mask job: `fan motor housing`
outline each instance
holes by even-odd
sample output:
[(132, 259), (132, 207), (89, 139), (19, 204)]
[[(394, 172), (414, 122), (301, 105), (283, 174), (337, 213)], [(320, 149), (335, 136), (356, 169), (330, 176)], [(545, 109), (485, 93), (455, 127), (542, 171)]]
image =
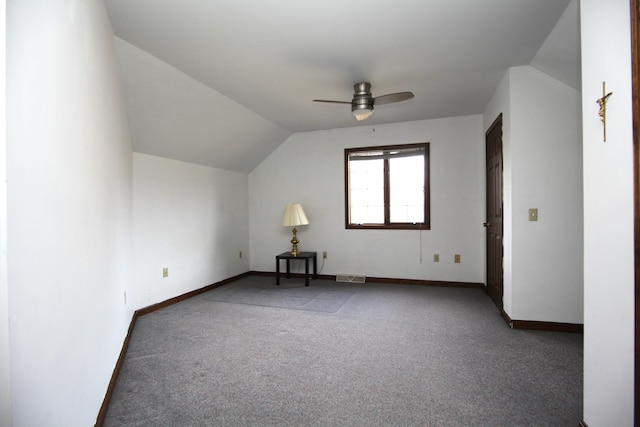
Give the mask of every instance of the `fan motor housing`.
[(352, 100), (352, 111), (363, 110), (373, 110), (374, 106), (374, 100), (370, 91), (371, 86), (370, 83), (362, 82), (354, 85), (354, 96)]

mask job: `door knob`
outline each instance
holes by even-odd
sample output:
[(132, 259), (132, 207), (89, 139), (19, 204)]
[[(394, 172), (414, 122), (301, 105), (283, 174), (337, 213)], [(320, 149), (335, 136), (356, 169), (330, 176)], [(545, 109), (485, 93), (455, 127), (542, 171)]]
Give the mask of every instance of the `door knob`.
[(488, 227), (492, 225), (488, 222), (487, 222), (483, 223), (484, 228), (485, 227)]

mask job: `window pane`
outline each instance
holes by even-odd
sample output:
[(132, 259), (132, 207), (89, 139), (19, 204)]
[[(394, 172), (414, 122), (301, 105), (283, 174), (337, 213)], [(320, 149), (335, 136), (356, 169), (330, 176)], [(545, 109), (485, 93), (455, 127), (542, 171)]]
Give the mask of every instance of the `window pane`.
[(395, 223), (400, 222), (419, 223), (424, 221), (424, 171), (425, 167), (423, 154), (417, 156), (394, 158), (389, 159), (389, 166), (390, 174), (389, 178), (390, 190), (390, 222)]
[(430, 229), (429, 212), (429, 196), (428, 181), (429, 143), (417, 143), (415, 144), (388, 145), (345, 149), (346, 228), (361, 229), (378, 229), (382, 228), (395, 229)]
[(350, 204), (350, 224), (384, 223), (384, 213), (383, 160), (362, 160), (349, 162), (349, 176), (350, 192), (349, 196)]

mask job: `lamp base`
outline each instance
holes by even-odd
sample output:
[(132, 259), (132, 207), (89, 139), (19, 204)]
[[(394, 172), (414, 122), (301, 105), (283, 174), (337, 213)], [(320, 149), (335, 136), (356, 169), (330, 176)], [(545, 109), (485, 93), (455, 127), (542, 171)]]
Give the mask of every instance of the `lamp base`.
[(293, 235), (293, 236), (291, 240), (292, 245), (292, 249), (290, 252), (292, 256), (297, 256), (301, 253), (298, 251), (297, 244), (300, 242), (297, 238), (297, 229), (294, 227), (292, 231)]

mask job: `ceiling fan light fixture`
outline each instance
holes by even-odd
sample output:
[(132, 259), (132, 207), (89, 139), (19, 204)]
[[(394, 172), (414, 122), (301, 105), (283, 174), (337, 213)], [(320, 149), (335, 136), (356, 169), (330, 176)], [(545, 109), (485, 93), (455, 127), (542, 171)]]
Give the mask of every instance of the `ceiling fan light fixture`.
[(371, 84), (367, 82), (362, 82), (354, 85), (354, 94), (351, 102), (346, 101), (328, 100), (314, 99), (313, 102), (318, 102), (338, 104), (350, 104), (353, 115), (357, 121), (364, 121), (373, 115), (374, 105), (380, 105), (404, 101), (414, 97), (413, 92), (400, 92), (383, 95), (374, 98), (371, 93)]
[(373, 115), (373, 109), (364, 108), (362, 109), (354, 109), (352, 112), (354, 116), (357, 121), (362, 121), (367, 119), (371, 116)]
[[(356, 92), (352, 101), (352, 113), (357, 121), (361, 121), (365, 120), (370, 117), (373, 113), (374, 107), (374, 100), (372, 97), (370, 92), (368, 92), (368, 88), (366, 86), (367, 92)], [(356, 90), (358, 89), (358, 85), (356, 85)]]

